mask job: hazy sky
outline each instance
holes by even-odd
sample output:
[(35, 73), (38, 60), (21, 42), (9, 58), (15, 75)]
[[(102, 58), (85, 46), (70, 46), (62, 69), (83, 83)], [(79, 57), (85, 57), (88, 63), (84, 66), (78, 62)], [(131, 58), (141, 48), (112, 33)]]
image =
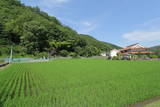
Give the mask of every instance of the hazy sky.
[(160, 45), (160, 0), (22, 0), (23, 3), (27, 5), (40, 7), (40, 9), (46, 12), (50, 15), (52, 16), (56, 16), (64, 25), (68, 25), (74, 29), (79, 33), (86, 34), (88, 34), (94, 37), (99, 40), (112, 43), (120, 46), (124, 46), (129, 45), (135, 43), (141, 43), (142, 45), (149, 46)]

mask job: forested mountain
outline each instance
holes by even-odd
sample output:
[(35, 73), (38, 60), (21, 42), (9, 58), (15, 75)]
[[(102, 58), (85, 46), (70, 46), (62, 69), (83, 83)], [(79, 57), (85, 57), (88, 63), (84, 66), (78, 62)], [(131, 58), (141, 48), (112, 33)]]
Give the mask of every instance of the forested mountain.
[(87, 35), (84, 35), (80, 34), (80, 38), (85, 39), (87, 43), (87, 45), (97, 47), (102, 50), (106, 51), (110, 51), (108, 50), (115, 48), (117, 49), (122, 48), (115, 45), (108, 43), (96, 40), (96, 39), (91, 36)]
[(156, 46), (150, 48), (156, 49), (160, 49), (160, 45)]
[(156, 46), (150, 48), (152, 52), (153, 51), (158, 52), (159, 54), (160, 50), (160, 45)]
[(17, 0), (0, 0), (0, 47), (1, 47), (0, 51), (0, 55), (4, 55), (9, 53), (10, 46), (12, 45), (14, 50), (14, 54), (19, 54), (17, 55), (24, 56), (29, 54), (35, 56), (40, 55), (44, 55), (50, 53), (51, 55), (74, 56), (89, 56), (98, 55), (103, 51), (107, 51), (114, 48), (118, 48), (120, 47), (107, 43), (98, 41), (90, 36), (86, 35), (79, 34), (68, 26), (64, 26), (61, 22), (54, 17), (49, 16), (48, 14), (42, 11), (37, 7), (32, 7), (26, 6), (19, 1)]

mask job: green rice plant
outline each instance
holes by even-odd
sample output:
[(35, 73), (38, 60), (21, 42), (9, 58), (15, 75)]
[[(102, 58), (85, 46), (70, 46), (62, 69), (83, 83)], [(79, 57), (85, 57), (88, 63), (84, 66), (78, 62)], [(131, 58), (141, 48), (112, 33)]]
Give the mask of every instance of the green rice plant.
[(109, 61), (102, 59), (64, 59), (60, 60), (56, 60), (48, 62), (30, 63), (25, 63), (13, 64), (4, 69), (0, 71), (0, 93), (4, 93), (0, 95), (0, 104), (6, 107), (14, 107), (12, 106), (21, 107), (83, 107), (127, 107), (132, 104), (157, 96), (160, 96), (160, 83), (159, 85), (160, 77), (160, 62), (158, 61)]

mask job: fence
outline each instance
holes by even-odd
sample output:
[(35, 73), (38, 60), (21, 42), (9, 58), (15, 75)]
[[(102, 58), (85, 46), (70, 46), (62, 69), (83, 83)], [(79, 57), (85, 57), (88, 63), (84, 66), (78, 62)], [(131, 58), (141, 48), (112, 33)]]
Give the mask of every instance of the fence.
[[(11, 61), (11, 63), (22, 63), (35, 62), (39, 62), (48, 61), (48, 59), (38, 58), (40, 59), (29, 58), (25, 57), (27, 58), (13, 58)], [(0, 60), (3, 60), (5, 62), (3, 63), (8, 63), (9, 62), (9, 58), (0, 58)]]

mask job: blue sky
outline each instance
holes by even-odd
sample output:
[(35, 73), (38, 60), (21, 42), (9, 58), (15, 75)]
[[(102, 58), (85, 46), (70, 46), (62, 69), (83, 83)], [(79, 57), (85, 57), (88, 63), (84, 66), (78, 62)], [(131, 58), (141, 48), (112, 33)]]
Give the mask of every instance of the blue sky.
[(160, 45), (160, 0), (20, 0), (25, 4), (31, 6), (37, 6), (42, 10), (48, 13), (49, 15), (57, 17), (63, 24), (71, 27), (77, 31), (78, 33), (87, 34), (88, 34), (94, 37), (99, 40), (112, 43), (123, 47), (134, 43), (141, 43), (141, 44), (149, 47), (152, 46), (156, 45)]

